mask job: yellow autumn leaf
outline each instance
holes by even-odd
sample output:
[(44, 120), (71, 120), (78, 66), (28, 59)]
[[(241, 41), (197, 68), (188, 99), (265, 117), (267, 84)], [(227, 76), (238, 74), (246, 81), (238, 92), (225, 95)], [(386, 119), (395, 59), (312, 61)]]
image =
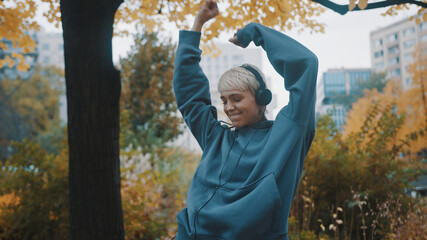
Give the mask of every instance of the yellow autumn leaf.
[(19, 71), (27, 72), (29, 70), (30, 66), (27, 64), (23, 62), (19, 64), (17, 64), (19, 65), (15, 68)]
[(348, 4), (349, 10), (350, 11), (352, 11), (356, 6), (356, 0), (349, 0), (349, 6)]
[(359, 8), (363, 10), (364, 9), (366, 8), (368, 4), (368, 0), (359, 0), (358, 5)]
[[(0, 42), (0, 49), (7, 50), (8, 48), (5, 44), (4, 42)], [(1, 34), (0, 33), (0, 35), (1, 35)]]
[(7, 67), (12, 68), (14, 66), (14, 62), (10, 57), (9, 55), (6, 55), (4, 59), (4, 64), (8, 64), (7, 63), (10, 65)]

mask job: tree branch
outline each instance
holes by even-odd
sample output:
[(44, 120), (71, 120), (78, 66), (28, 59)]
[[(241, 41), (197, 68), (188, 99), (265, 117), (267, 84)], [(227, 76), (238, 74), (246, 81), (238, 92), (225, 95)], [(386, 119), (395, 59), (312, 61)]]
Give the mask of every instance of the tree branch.
[[(352, 10), (350, 11), (355, 11), (373, 9), (385, 7), (395, 5), (405, 4), (409, 3), (410, 4), (414, 4), (424, 8), (427, 8), (427, 3), (421, 2), (422, 1), (410, 0), (389, 0), (385, 1), (372, 3), (369, 3), (365, 9), (360, 9), (356, 4), (356, 7)], [(337, 4), (329, 0), (312, 0), (310, 1), (316, 2), (342, 15), (346, 14), (349, 10), (349, 5), (343, 5)]]

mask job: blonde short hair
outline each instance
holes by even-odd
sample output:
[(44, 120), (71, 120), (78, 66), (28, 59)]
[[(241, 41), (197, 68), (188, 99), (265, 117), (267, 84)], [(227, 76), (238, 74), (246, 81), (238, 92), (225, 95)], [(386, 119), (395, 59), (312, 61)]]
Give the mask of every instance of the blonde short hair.
[[(260, 83), (256, 79), (254, 75), (248, 70), (239, 66), (240, 67), (234, 67), (228, 70), (222, 74), (219, 80), (218, 87), (218, 91), (220, 92), (237, 89), (242, 91), (247, 90), (251, 91), (255, 95), (256, 90), (260, 87)], [(264, 76), (260, 69), (254, 65), (245, 63), (244, 65), (248, 65), (255, 69), (259, 72), (264, 80)]]
[[(252, 72), (244, 68), (239, 66), (240, 67), (234, 67), (228, 70), (222, 74), (219, 80), (218, 87), (218, 92), (221, 93), (224, 91), (233, 90), (239, 90), (243, 91), (248, 90), (255, 96), (256, 91), (260, 86), (260, 84)], [(259, 68), (254, 65), (246, 63), (243, 66), (247, 65), (257, 70), (260, 75), (261, 75), (262, 79), (266, 79), (264, 75)], [(261, 115), (264, 111), (265, 113), (266, 106), (259, 106)], [(267, 119), (264, 114), (261, 119)]]

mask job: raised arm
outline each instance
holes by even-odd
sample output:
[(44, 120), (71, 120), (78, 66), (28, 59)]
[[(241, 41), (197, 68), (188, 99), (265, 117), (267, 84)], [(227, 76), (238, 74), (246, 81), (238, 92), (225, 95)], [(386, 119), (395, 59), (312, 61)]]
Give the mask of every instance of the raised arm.
[(250, 23), (237, 33), (230, 41), (242, 47), (247, 47), (252, 40), (258, 46), (262, 46), (266, 52), (269, 60), (275, 69), (285, 79), (285, 87), (290, 93), (290, 97), (289, 104), (281, 111), (286, 117), (305, 125), (314, 128), (315, 94), (318, 66), (318, 61), (316, 56), (309, 50), (301, 44), (293, 39), (275, 30), (269, 28), (257, 23)]
[(211, 105), (211, 101), (209, 87), (209, 83), (199, 64), (201, 57), (201, 51), (199, 48), (201, 34), (201, 30), (205, 22), (218, 15), (218, 9), (215, 1), (211, 0), (207, 0), (200, 10), (195, 19), (192, 31), (180, 31), (179, 36), (179, 42), (175, 58), (175, 65), (173, 81), (173, 85), (178, 107), (183, 116), (186, 123), (195, 137), (202, 149), (204, 149), (208, 137), (213, 130), (217, 123), (217, 113), (215, 108)]
[(216, 17), (219, 13), (218, 7), (216, 1), (214, 0), (206, 0), (205, 3), (200, 9), (197, 15), (196, 16), (192, 29), (192, 31), (201, 32), (202, 28), (205, 23), (211, 19)]

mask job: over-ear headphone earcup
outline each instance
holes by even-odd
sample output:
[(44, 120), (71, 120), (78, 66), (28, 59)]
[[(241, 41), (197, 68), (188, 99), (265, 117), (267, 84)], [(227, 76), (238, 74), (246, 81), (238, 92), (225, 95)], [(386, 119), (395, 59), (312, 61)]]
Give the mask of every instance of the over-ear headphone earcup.
[(272, 94), (270, 90), (265, 88), (260, 88), (256, 91), (255, 98), (256, 102), (258, 105), (265, 106), (269, 104), (271, 102), (272, 98)]
[(262, 77), (258, 71), (249, 65), (243, 65), (239, 67), (241, 67), (247, 70), (253, 74), (260, 85), (256, 92), (255, 93), (255, 100), (258, 105), (265, 106), (269, 104), (271, 102), (272, 98), (272, 94), (270, 90), (266, 88), (266, 85), (262, 78)]

